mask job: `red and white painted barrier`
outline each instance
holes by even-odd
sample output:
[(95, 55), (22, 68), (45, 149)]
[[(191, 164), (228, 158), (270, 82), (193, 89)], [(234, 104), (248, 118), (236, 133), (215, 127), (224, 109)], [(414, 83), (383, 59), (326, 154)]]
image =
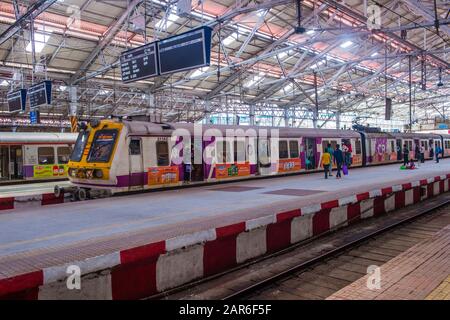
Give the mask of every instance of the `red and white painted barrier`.
[(52, 193), (47, 193), (34, 195), (7, 197), (0, 198), (0, 212), (3, 210), (7, 210), (24, 208), (37, 205), (38, 204), (43, 206), (45, 205), (58, 204), (71, 201), (69, 197), (65, 197), (63, 192), (59, 195), (61, 196), (57, 197)]
[(285, 248), (294, 243), (346, 225), (354, 221), (390, 212), (448, 191), (450, 182), (450, 174), (399, 185), (396, 185), (289, 211), (275, 213), (271, 215), (230, 225), (185, 235), (146, 245), (71, 263), (80, 267), (81, 273), (81, 289), (67, 290), (67, 265), (52, 267), (6, 279), (0, 279), (0, 297), (8, 299), (136, 299), (143, 298), (206, 276), (226, 270), (250, 259)]

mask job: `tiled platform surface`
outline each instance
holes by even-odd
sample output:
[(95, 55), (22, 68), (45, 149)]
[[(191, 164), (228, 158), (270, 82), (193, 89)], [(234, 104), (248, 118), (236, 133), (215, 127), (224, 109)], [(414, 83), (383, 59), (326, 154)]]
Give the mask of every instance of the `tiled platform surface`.
[[(260, 180), (238, 182), (222, 186), (209, 186), (196, 188), (148, 193), (82, 202), (60, 204), (42, 207), (27, 208), (9, 215), (7, 209), (0, 214), (0, 278), (29, 270), (30, 266), (38, 268), (46, 266), (47, 261), (61, 263), (133, 247), (162, 240), (260, 218), (279, 212), (285, 212), (303, 207), (318, 205), (322, 203), (373, 190), (450, 173), (450, 160), (444, 160), (438, 165), (428, 162), (417, 170), (399, 170), (399, 165), (394, 165), (351, 170), (349, 175), (340, 180), (334, 179), (324, 180), (322, 173)], [(232, 186), (248, 188), (236, 188), (236, 192), (222, 191), (216, 189)], [(300, 192), (291, 192), (294, 188)]]
[(450, 224), (429, 239), (416, 245), (398, 256), (389, 261), (380, 267), (380, 271), (381, 281), (379, 289), (374, 288), (368, 289), (367, 282), (372, 283), (373, 275), (368, 275), (358, 280), (337, 292), (328, 298), (330, 300), (337, 300), (341, 299), (348, 300), (411, 300), (436, 299), (450, 299), (450, 286), (448, 282), (450, 271)]
[(85, 285), (77, 295), (92, 299), (131, 299), (142, 298), (221, 271), (258, 256), (284, 248), (291, 244), (345, 225), (353, 221), (392, 211), (449, 191), (450, 183), (450, 159), (437, 164), (430, 162), (421, 166), (420, 170), (403, 171), (396, 165), (351, 170), (350, 175), (340, 180), (333, 179), (325, 180), (321, 174), (317, 174), (238, 182), (220, 186), (211, 186), (132, 195), (83, 202), (58, 204), (15, 211), (4, 210), (0, 217), (0, 295), (36, 299), (73, 297), (73, 292), (66, 288), (67, 267), (74, 263), (81, 268)]

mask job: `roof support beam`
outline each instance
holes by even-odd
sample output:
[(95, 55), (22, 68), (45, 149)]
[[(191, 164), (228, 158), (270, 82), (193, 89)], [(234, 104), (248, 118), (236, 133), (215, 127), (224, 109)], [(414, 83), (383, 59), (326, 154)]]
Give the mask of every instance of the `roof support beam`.
[(47, 9), (54, 3), (58, 0), (37, 0), (29, 9), (29, 10), (17, 19), (15, 23), (10, 26), (7, 30), (0, 35), (0, 45), (4, 43), (18, 32), (24, 29), (29, 24), (30, 20), (34, 20), (36, 17)]
[(113, 39), (122, 26), (129, 15), (143, 0), (132, 0), (128, 5), (126, 10), (122, 14), (119, 18), (107, 31), (105, 35), (96, 48), (92, 51), (88, 57), (82, 64), (78, 69), (78, 71), (71, 77), (70, 82), (72, 85), (76, 84), (79, 80), (79, 76), (86, 72), (98, 56), (103, 50)]
[[(422, 4), (418, 3), (420, 2), (416, 0), (403, 0), (404, 3), (419, 15), (423, 16), (426, 20), (430, 22), (434, 22), (435, 18), (433, 14), (430, 13), (429, 9), (424, 8)], [(440, 25), (440, 30), (444, 31), (446, 34), (450, 36), (450, 27), (447, 25)]]

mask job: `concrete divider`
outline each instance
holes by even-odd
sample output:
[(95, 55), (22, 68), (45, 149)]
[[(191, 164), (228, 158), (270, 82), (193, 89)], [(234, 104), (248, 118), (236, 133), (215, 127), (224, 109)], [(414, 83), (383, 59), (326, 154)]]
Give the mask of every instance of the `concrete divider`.
[(60, 195), (61, 196), (57, 197), (52, 193), (48, 193), (32, 195), (20, 196), (10, 197), (6, 197), (0, 198), (0, 213), (5, 210), (19, 209), (23, 208), (27, 208), (33, 206), (40, 205), (45, 206), (43, 205), (59, 204), (70, 201), (70, 198), (68, 194), (65, 195), (62, 191)]
[(70, 263), (81, 268), (81, 289), (67, 290), (67, 283), (70, 279), (66, 271), (68, 265), (52, 267), (6, 279), (0, 279), (0, 297), (8, 299), (135, 299), (147, 297), (163, 291), (228, 269), (251, 259), (285, 248), (294, 243), (344, 226), (358, 220), (390, 212), (421, 201), (448, 191), (450, 182), (450, 174), (404, 184), (386, 187), (355, 195), (285, 212), (278, 212), (256, 219), (185, 235), (81, 261)]

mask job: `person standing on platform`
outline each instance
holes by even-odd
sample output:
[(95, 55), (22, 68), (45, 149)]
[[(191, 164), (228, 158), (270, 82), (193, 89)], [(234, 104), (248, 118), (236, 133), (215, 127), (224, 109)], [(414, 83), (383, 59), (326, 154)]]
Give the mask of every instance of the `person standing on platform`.
[(438, 145), (437, 144), (435, 152), (436, 158), (436, 163), (439, 163), (439, 156), (442, 151), (441, 150), (440, 146)]
[(415, 160), (419, 161), (420, 159), (420, 148), (418, 144), (416, 144), (415, 149)]
[(432, 159), (434, 158), (434, 151), (432, 146), (430, 145), (429, 157)]
[(344, 159), (343, 157), (343, 153), (340, 149), (340, 145), (338, 143), (336, 146), (336, 149), (333, 154), (334, 163), (336, 164), (337, 168), (336, 178), (339, 179), (341, 178), (341, 170)]
[(406, 166), (408, 165), (409, 159), (409, 151), (406, 144), (404, 144), (403, 147), (403, 165)]
[(330, 143), (328, 143), (327, 147), (325, 151), (325, 152), (329, 153), (330, 157), (329, 174), (327, 175), (332, 176), (333, 176), (332, 173), (332, 162), (333, 152), (334, 152), (333, 148), (332, 148)]
[(325, 177), (325, 179), (328, 179), (329, 167), (330, 169), (331, 163), (331, 157), (330, 153), (326, 152), (325, 151), (322, 155), (321, 162), (324, 169)]
[(425, 151), (425, 149), (423, 145), (420, 147), (420, 163), (424, 163), (425, 159), (424, 157)]

